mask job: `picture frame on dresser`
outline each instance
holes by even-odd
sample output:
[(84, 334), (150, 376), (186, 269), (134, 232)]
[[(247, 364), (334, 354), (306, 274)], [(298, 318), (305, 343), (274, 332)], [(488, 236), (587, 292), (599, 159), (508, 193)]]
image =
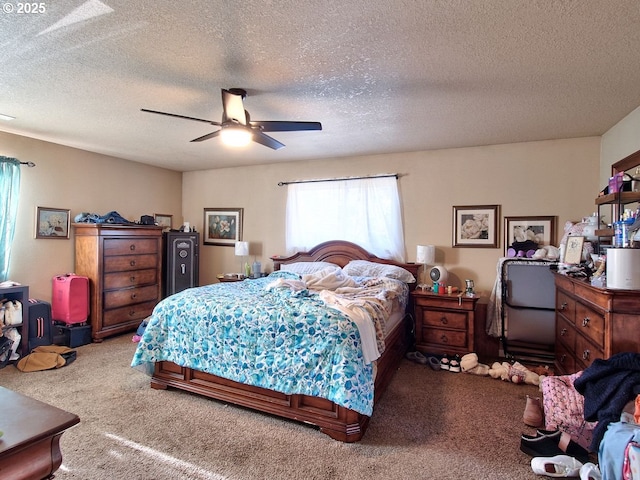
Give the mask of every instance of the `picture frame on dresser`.
[(581, 236), (569, 236), (567, 239), (566, 250), (564, 259), (564, 263), (569, 264), (577, 264), (581, 263), (583, 247), (584, 243), (585, 237)]
[(203, 240), (204, 245), (234, 246), (236, 242), (242, 240), (243, 216), (243, 208), (204, 208), (204, 217)]
[(70, 210), (66, 209), (37, 206), (36, 208), (35, 239), (69, 239), (70, 223)]
[(475, 206), (453, 206), (453, 247), (497, 248), (499, 243), (498, 234), (498, 222), (500, 205), (479, 205)]
[(154, 213), (154, 219), (156, 223), (156, 225), (163, 227), (163, 231), (168, 231), (172, 229), (172, 221), (173, 215), (165, 214)]
[(508, 248), (512, 246), (514, 242), (520, 242), (528, 240), (532, 240), (539, 245), (555, 245), (556, 239), (556, 216), (506, 216), (504, 219), (504, 249), (506, 257)]

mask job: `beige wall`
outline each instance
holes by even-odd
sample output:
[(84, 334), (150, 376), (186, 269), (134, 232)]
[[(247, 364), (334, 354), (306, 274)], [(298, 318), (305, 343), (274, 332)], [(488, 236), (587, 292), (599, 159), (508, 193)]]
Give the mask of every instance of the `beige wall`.
[(611, 173), (611, 165), (616, 162), (625, 158), (636, 151), (640, 150), (640, 107), (638, 107), (614, 126), (602, 136), (601, 148), (600, 179), (601, 189), (606, 185)]
[(144, 214), (164, 213), (174, 215), (174, 223), (181, 224), (181, 190), (182, 173), (148, 166), (142, 164), (0, 132), (0, 155), (37, 163), (35, 168), (21, 167), (21, 188), (17, 226), (12, 251), (9, 275), (10, 279), (30, 286), (30, 297), (50, 301), (51, 295), (51, 278), (55, 275), (74, 271), (74, 249), (73, 230), (69, 240), (34, 239), (36, 206), (71, 209), (71, 218), (81, 212), (104, 214), (114, 210), (129, 220), (137, 220)]
[[(558, 217), (558, 241), (566, 220), (577, 220), (595, 211), (594, 200), (599, 190), (598, 173), (599, 169), (600, 137), (583, 138), (387, 155), (332, 159), (184, 173), (183, 179), (183, 218), (202, 231), (204, 208), (244, 208), (244, 240), (249, 241), (252, 255), (257, 254), (266, 270), (271, 270), (270, 256), (285, 253), (284, 220), (287, 188), (276, 186), (279, 181), (399, 172), (407, 261), (415, 261), (416, 244), (436, 244), (438, 261), (450, 269), (451, 284), (462, 286), (466, 278), (473, 279), (478, 289), (489, 293), (495, 280), (497, 260), (503, 255), (502, 225), (500, 221), (500, 249), (452, 248), (452, 206), (496, 204), (501, 205), (501, 216), (541, 216), (554, 215)], [(232, 248), (201, 245), (201, 283), (213, 283), (218, 273), (238, 271), (239, 265)]]

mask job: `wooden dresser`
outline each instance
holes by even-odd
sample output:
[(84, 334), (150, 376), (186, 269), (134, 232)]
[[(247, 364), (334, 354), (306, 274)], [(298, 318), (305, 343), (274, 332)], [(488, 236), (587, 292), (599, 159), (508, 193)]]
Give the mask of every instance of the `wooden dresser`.
[(558, 374), (569, 374), (585, 369), (597, 358), (606, 359), (615, 353), (630, 352), (640, 353), (640, 291), (630, 290), (613, 290), (594, 287), (586, 280), (575, 279), (556, 272), (555, 276), (556, 292), (556, 323), (555, 366)]
[(73, 224), (75, 231), (75, 274), (86, 276), (90, 279), (90, 315), (93, 341), (101, 341), (106, 337), (119, 334), (136, 329), (145, 317), (150, 315), (154, 307), (161, 298), (161, 289), (162, 227), (154, 226), (99, 224)]
[(463, 294), (439, 294), (415, 289), (410, 294), (412, 302), (415, 321), (415, 348), (426, 354), (465, 354), (474, 351), (474, 320), (476, 304), (480, 296), (467, 296)]

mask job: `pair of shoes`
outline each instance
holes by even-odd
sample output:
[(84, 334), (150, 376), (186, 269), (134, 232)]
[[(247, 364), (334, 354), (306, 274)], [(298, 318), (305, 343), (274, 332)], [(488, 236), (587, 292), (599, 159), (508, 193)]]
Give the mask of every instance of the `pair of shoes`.
[(449, 358), (447, 354), (445, 354), (441, 357), (440, 362), (440, 368), (443, 370), (449, 370), (450, 368), (450, 362)]
[(590, 462), (583, 465), (580, 469), (579, 474), (581, 480), (601, 480), (602, 476), (598, 466)]
[[(560, 455), (567, 455), (575, 458), (584, 463), (588, 462), (589, 458), (589, 452), (581, 446), (571, 440), (569, 435), (565, 433), (560, 435), (552, 436), (543, 435), (534, 437), (526, 435), (521, 435), (520, 448), (521, 451), (533, 457), (550, 457)], [(561, 443), (563, 446), (561, 449)]]
[(550, 477), (577, 477), (581, 470), (583, 464), (571, 456), (565, 455), (557, 455), (552, 457), (536, 457), (531, 459), (531, 466), (534, 473)]
[(540, 402), (540, 398), (538, 397), (533, 398), (527, 395), (525, 408), (523, 416), (523, 421), (525, 425), (532, 427), (538, 427), (542, 426), (543, 422), (543, 411)]
[(461, 371), (460, 360), (460, 356), (456, 354), (454, 358), (450, 360), (449, 371), (456, 373), (458, 373)]
[(440, 359), (434, 356), (429, 356), (428, 359), (428, 365), (434, 370), (441, 370), (441, 364)]
[(417, 351), (411, 351), (406, 354), (407, 359), (419, 364), (426, 365), (427, 363), (427, 359), (421, 352)]

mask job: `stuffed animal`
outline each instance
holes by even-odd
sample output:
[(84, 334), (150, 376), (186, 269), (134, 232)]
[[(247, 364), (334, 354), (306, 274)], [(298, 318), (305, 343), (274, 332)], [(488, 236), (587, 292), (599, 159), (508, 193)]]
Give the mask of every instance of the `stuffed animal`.
[(524, 383), (537, 386), (540, 382), (540, 376), (536, 373), (528, 369), (518, 362), (511, 364), (507, 362), (494, 362), (489, 370), (489, 375), (495, 379), (499, 378), (504, 381), (509, 381), (517, 384)]
[(460, 365), (463, 372), (473, 374), (485, 376), (489, 375), (489, 366), (478, 362), (478, 357), (476, 353), (470, 353), (465, 355), (461, 358)]
[(544, 260), (555, 261), (559, 259), (560, 255), (559, 249), (554, 246), (544, 246), (535, 251), (535, 252), (531, 258), (538, 260)]

